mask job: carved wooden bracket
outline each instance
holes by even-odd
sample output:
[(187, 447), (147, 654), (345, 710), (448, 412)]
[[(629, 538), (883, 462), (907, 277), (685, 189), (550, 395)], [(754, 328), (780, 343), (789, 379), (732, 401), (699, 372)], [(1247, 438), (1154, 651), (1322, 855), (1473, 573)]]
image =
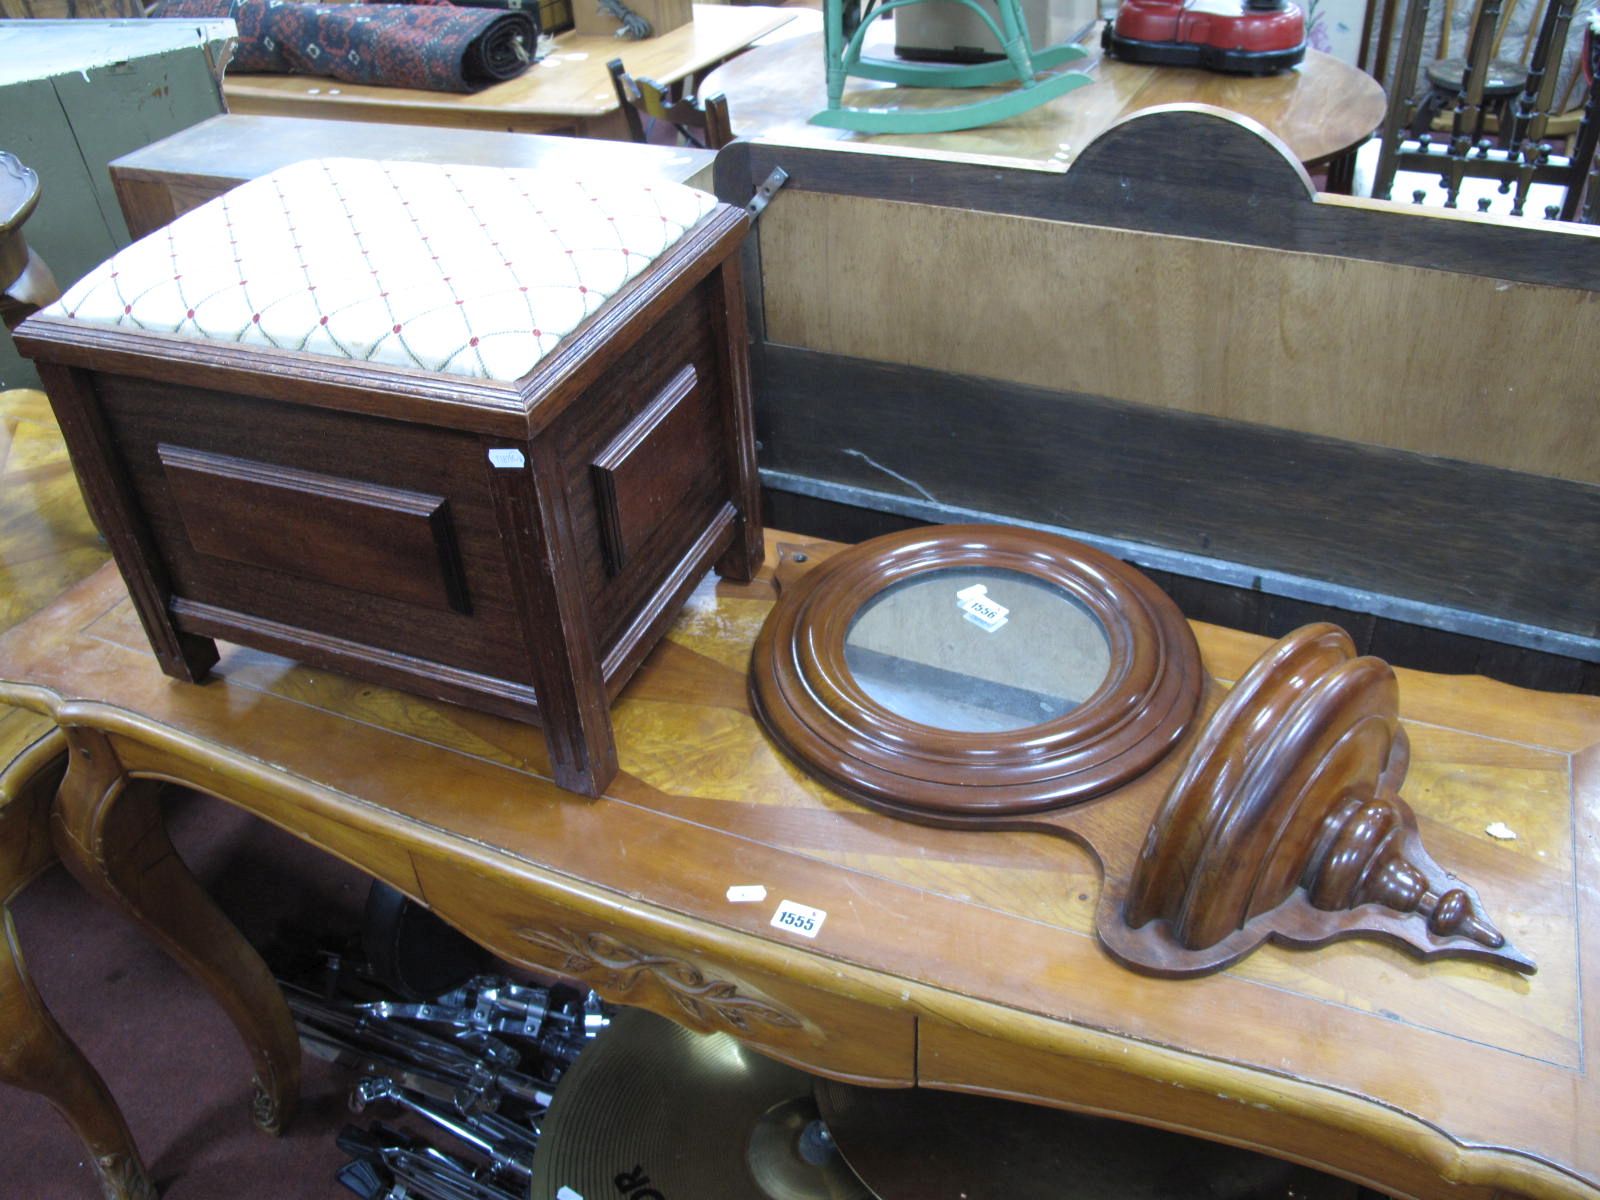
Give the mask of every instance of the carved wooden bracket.
[(1408, 766), (1408, 742), (1398, 719), (1398, 685), (1391, 667), (1375, 657), (1357, 657), (1347, 633), (1325, 624), (1304, 627), (1275, 644), (1247, 672), (1210, 719), (1156, 814), (1129, 874), (1108, 878), (1098, 915), (1098, 934), (1112, 953), (1132, 966), (1171, 976), (1214, 970), (1244, 956), (1269, 937), (1289, 944), (1314, 945), (1353, 935), (1377, 936), (1401, 943), (1424, 956), (1478, 957), (1528, 973), (1536, 968), (1487, 921), (1476, 893), (1443, 871), (1422, 847), (1414, 813), (1398, 794)]

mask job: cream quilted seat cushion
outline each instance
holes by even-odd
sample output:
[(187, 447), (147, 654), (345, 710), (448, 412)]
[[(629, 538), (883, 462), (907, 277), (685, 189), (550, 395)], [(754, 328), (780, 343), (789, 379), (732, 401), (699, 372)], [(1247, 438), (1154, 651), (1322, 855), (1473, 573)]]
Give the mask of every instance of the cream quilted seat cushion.
[(715, 198), (681, 185), (596, 186), (531, 170), (339, 159), (305, 161), (248, 182), (123, 250), (71, 288), (51, 312), (84, 322), (334, 356), (508, 382), (526, 374), (586, 318), (712, 209)]

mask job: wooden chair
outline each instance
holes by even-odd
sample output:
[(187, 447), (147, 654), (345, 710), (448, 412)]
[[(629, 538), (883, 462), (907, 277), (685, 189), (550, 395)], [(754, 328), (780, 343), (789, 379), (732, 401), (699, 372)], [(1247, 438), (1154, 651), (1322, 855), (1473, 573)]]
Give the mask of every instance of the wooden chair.
[(1487, 0), (1479, 7), (1465, 54), (1438, 58), (1423, 68), (1427, 87), (1410, 122), (1411, 132), (1418, 137), (1432, 130), (1434, 119), (1467, 94), (1469, 63), (1478, 64), (1486, 44), (1488, 61), (1472, 76), (1481, 90), (1481, 100), (1476, 109), (1472, 136), (1475, 143), (1481, 140), (1491, 115), (1499, 132), (1506, 133), (1516, 97), (1525, 91), (1529, 78), (1527, 57), (1533, 46), (1531, 39), (1526, 41), (1523, 60), (1500, 58), (1500, 49), (1517, 6), (1515, 0), (1503, 5), (1500, 0)]
[[(1553, 185), (1561, 190), (1559, 202), (1546, 204), (1544, 216), (1572, 221), (1578, 217), (1584, 185), (1595, 152), (1596, 90), (1591, 88), (1582, 123), (1566, 155), (1552, 154), (1550, 122), (1559, 107), (1556, 92), (1561, 54), (1570, 30), (1576, 0), (1544, 0), (1538, 31), (1529, 48), (1526, 70), (1518, 86), (1510, 88), (1517, 68), (1495, 59), (1504, 33), (1504, 0), (1481, 0), (1464, 59), (1438, 61), (1425, 69), (1422, 87), (1417, 78), (1431, 0), (1410, 0), (1371, 192), (1375, 198), (1390, 199), (1400, 170), (1438, 178), (1446, 193), (1445, 208), (1457, 208), (1465, 179), (1486, 178), (1497, 182), (1500, 195), (1510, 194), (1510, 215), (1522, 217), (1533, 185)], [(1441, 111), (1449, 115), (1450, 129), (1440, 137), (1430, 131), (1434, 116)], [(1499, 107), (1499, 138), (1485, 137), (1487, 114)], [(1479, 210), (1488, 212), (1494, 197), (1483, 194), (1476, 199)], [(1411, 193), (1419, 204), (1427, 198), (1421, 186)]]
[(1585, 107), (1584, 118), (1574, 137), (1572, 155), (1580, 162), (1588, 164), (1588, 177), (1579, 219), (1586, 223), (1600, 223), (1600, 158), (1596, 155), (1600, 147), (1600, 108), (1595, 101), (1596, 83), (1600, 78), (1600, 34), (1592, 24), (1585, 35), (1580, 65), (1580, 77), (1586, 78), (1589, 89), (1589, 102)]
[(703, 101), (693, 94), (675, 95), (673, 90), (647, 78), (636, 79), (628, 74), (619, 57), (607, 65), (633, 141), (647, 142), (644, 116), (668, 122), (691, 144), (716, 151), (734, 139), (726, 97), (719, 94)]
[(50, 270), (27, 245), (22, 234), (22, 227), (35, 208), (40, 194), (39, 177), (13, 154), (0, 149), (0, 319), (10, 328), (28, 315), (58, 298), (60, 290)]
[[(1462, 92), (1473, 32), (1481, 26), (1491, 38), (1491, 65), (1484, 82), (1485, 107), (1499, 115), (1526, 84), (1528, 59), (1533, 45), (1531, 24), (1520, 56), (1502, 57), (1502, 46), (1513, 25), (1520, 0), (1494, 0), (1495, 13), (1485, 20), (1483, 0), (1477, 0), (1468, 32), (1469, 50), (1462, 54), (1451, 54), (1455, 12), (1459, 0), (1442, 0), (1436, 43), (1431, 53), (1422, 52), (1429, 65), (1424, 70), (1429, 89), (1418, 106), (1412, 129), (1419, 135), (1450, 100)], [(1393, 93), (1393, 81), (1389, 78), (1394, 24), (1402, 0), (1372, 0), (1367, 7), (1358, 64)], [(1534, 0), (1533, 26), (1539, 22), (1547, 0)], [(1375, 20), (1379, 26), (1377, 38), (1372, 37)], [(1407, 60), (1403, 51), (1394, 67)]]

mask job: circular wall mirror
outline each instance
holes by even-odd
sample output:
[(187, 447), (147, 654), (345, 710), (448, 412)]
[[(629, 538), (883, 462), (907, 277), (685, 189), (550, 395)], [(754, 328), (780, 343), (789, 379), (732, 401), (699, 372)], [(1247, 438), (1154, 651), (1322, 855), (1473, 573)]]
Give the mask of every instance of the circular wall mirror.
[(868, 541), (828, 558), (783, 592), (753, 649), (751, 687), (758, 715), (774, 738), (812, 773), (869, 804), (905, 816), (948, 825), (1058, 808), (1116, 788), (1156, 763), (1182, 734), (1198, 704), (1202, 675), (1194, 635), (1172, 602), (1139, 572), (1091, 548), (1055, 535), (1000, 526), (952, 526), (915, 530)]
[(1061, 586), (1015, 570), (936, 569), (901, 580), (872, 596), (853, 617), (845, 637), (845, 662), (852, 676), (870, 698), (902, 717), (934, 728), (964, 732), (1009, 731), (1054, 720), (1079, 705), (1099, 687), (1108, 672), (1110, 646), (1103, 626), (1086, 605)]

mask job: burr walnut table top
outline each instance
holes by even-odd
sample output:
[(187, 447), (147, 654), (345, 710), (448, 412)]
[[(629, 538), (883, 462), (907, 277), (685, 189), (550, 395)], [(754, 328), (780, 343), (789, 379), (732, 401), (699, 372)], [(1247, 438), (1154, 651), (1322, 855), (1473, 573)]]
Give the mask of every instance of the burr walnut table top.
[[(622, 772), (599, 801), (556, 789), (536, 729), (295, 665), (265, 653), (225, 646), (212, 683), (183, 685), (159, 673), (116, 572), (108, 566), (0, 641), (0, 697), (57, 718), (84, 757), (62, 793), (69, 829), (104, 829), (122, 776), (173, 779), (215, 793), (394, 883), (503, 955), (584, 979), (612, 999), (651, 1008), (693, 1028), (727, 1030), (767, 1053), (842, 1079), (995, 1093), (1121, 1116), (1269, 1151), (1412, 1197), (1600, 1196), (1600, 1010), (1593, 1001), (1600, 924), (1600, 700), (1533, 693), (1482, 680), (1401, 672), (1401, 711), (1414, 753), (1406, 795), (1437, 858), (1473, 881), (1508, 937), (1539, 963), (1531, 978), (1465, 961), (1424, 964), (1387, 944), (1349, 940), (1310, 953), (1269, 946), (1216, 976), (1179, 981), (1146, 978), (1114, 964), (1091, 927), (1101, 880), (1091, 858), (1068, 842), (1030, 835), (926, 829), (866, 810), (812, 782), (762, 735), (747, 701), (746, 657), (780, 580), (797, 571), (795, 538), (775, 535), (762, 574), (750, 585), (707, 580), (613, 708)], [(1197, 625), (1204, 665), (1219, 687), (1238, 677), (1266, 644), (1261, 638)], [(772, 926), (785, 899), (828, 914), (810, 939)], [(729, 887), (764, 886), (764, 901), (730, 902)]]

